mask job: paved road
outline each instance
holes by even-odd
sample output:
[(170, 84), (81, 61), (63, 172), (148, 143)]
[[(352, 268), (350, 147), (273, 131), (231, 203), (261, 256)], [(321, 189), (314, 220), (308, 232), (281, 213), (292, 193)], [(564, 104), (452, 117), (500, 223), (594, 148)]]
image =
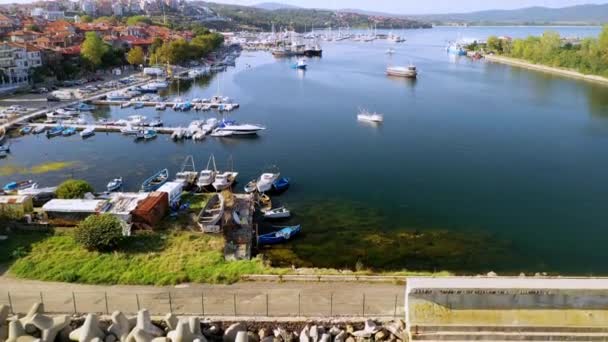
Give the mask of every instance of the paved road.
[(14, 312), (25, 312), (33, 302), (43, 300), (47, 311), (66, 313), (98, 312), (103, 313), (119, 310), (128, 313), (134, 313), (140, 308), (148, 308), (152, 314), (163, 315), (170, 311), (179, 314), (195, 314), (218, 317), (250, 316), (259, 317), (338, 317), (336, 316), (390, 318), (403, 316), (403, 302), (404, 286), (386, 283), (336, 282), (242, 282), (230, 285), (189, 284), (167, 287), (141, 286), (103, 286), (34, 281), (17, 279), (5, 275), (0, 277), (0, 304), (12, 305)]

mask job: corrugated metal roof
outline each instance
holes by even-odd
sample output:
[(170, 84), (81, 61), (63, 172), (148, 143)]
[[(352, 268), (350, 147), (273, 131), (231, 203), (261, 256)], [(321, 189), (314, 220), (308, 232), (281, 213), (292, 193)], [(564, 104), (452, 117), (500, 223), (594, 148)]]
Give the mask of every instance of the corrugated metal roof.
[(108, 212), (115, 214), (128, 214), (132, 211), (136, 209), (139, 203), (148, 197), (148, 193), (113, 193), (110, 198), (110, 202), (111, 206)]
[(104, 210), (104, 208), (108, 202), (107, 200), (100, 200), (78, 199), (53, 199), (45, 204), (42, 208), (45, 212), (75, 212), (93, 213), (100, 212)]

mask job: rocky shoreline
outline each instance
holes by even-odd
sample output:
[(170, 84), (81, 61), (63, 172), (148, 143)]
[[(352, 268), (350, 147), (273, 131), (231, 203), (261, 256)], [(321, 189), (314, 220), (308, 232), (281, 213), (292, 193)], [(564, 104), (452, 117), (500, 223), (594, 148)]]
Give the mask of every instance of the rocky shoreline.
[(0, 306), (0, 341), (13, 342), (66, 342), (70, 341), (85, 342), (258, 342), (347, 342), (384, 341), (397, 342), (406, 340), (405, 323), (401, 320), (379, 323), (369, 319), (363, 322), (355, 322), (339, 320), (291, 322), (235, 321), (213, 321), (195, 316), (179, 316), (169, 313), (161, 319), (153, 319), (148, 310), (142, 309), (134, 316), (128, 316), (117, 310), (108, 317), (92, 314), (72, 316), (45, 314), (43, 303), (35, 303), (25, 316), (10, 315), (10, 309), (7, 305)]

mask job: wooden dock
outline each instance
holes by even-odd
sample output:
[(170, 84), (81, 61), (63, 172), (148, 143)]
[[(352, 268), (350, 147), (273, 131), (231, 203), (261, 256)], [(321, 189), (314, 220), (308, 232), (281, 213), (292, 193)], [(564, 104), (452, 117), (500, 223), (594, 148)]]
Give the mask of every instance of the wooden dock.
[[(69, 124), (61, 126), (65, 127), (74, 127), (77, 131), (81, 131), (89, 127), (94, 127), (96, 132), (119, 132), (126, 126), (106, 125), (98, 125), (100, 124), (92, 125), (88, 125)], [(185, 129), (182, 127), (160, 127), (138, 126), (133, 126), (133, 128), (141, 128), (142, 130), (149, 129), (155, 130), (159, 134), (171, 134), (175, 131), (179, 129)], [(39, 127), (52, 128), (57, 126), (57, 124), (35, 123), (31, 123), (30, 126), (35, 127)]]

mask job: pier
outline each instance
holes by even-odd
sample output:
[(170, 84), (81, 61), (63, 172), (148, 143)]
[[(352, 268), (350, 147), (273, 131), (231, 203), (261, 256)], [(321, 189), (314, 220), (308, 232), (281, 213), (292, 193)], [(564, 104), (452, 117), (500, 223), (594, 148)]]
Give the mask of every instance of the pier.
[[(95, 132), (121, 132), (121, 129), (125, 127), (125, 126), (110, 125), (88, 124), (81, 125), (77, 124), (70, 124), (68, 125), (64, 125), (64, 127), (70, 127), (74, 128), (78, 131), (81, 131), (92, 126), (95, 130)], [(152, 129), (159, 134), (171, 134), (179, 129), (185, 129), (182, 127), (160, 127), (138, 126), (134, 126), (134, 128), (148, 129)], [(31, 123), (30, 126), (35, 127), (39, 127), (52, 128), (57, 126), (56, 122), (53, 124), (39, 123)]]

